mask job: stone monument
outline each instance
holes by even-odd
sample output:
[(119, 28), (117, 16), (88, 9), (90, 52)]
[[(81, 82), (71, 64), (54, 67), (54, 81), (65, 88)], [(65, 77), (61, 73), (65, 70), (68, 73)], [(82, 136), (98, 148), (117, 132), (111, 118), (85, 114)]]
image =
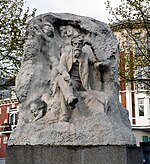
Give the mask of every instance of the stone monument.
[[(135, 139), (131, 129), (127, 110), (123, 108), (119, 101), (118, 61), (119, 57), (118, 42), (108, 25), (104, 23), (91, 18), (65, 13), (49, 13), (40, 15), (30, 21), (27, 28), (23, 59), (20, 70), (16, 79), (16, 93), (20, 104), (19, 117), (19, 121), (17, 127), (12, 133), (8, 142), (8, 162), (12, 161), (10, 155), (9, 148), (20, 148), (23, 152), (27, 150), (34, 152), (41, 150), (48, 152), (53, 156), (44, 158), (49, 164), (51, 160), (55, 164), (71, 164), (87, 162), (85, 153), (83, 156), (83, 150), (90, 147), (91, 151), (98, 151), (108, 153), (106, 150), (111, 149), (121, 153), (121, 148), (126, 151), (126, 145), (131, 146), (135, 145)], [(73, 158), (68, 147), (75, 152), (80, 151), (81, 158), (78, 162), (74, 160), (67, 163), (68, 159)], [(65, 157), (62, 157), (58, 163), (58, 158), (54, 160), (57, 150), (61, 154), (67, 151), (67, 160), (63, 161)], [(52, 150), (57, 149), (55, 153), (48, 150), (48, 146)], [(102, 158), (100, 163), (109, 163)], [(93, 164), (97, 164), (99, 162), (93, 161)], [(113, 164), (117, 164), (116, 158)], [(37, 160), (34, 156), (32, 161)], [(40, 160), (35, 162), (40, 164)], [(123, 160), (121, 156), (119, 161)], [(77, 156), (74, 152), (73, 154)]]

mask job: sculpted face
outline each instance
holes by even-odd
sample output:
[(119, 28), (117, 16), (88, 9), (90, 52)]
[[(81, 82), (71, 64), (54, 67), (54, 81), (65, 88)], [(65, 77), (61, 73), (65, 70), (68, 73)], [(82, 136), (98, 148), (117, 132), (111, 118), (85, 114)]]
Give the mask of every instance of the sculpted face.
[(61, 36), (65, 38), (67, 37), (67, 31), (66, 26), (61, 26), (60, 29)]
[(73, 28), (70, 26), (62, 26), (59, 28), (61, 35), (61, 37), (67, 38), (72, 36), (74, 32), (73, 33)]
[(77, 57), (77, 59), (80, 55), (83, 47), (83, 40), (79, 38), (74, 38), (72, 41), (73, 51), (74, 49), (75, 57)]
[(70, 37), (72, 36), (74, 32), (72, 27), (71, 26), (67, 26), (67, 36)]
[(43, 32), (47, 34), (49, 37), (53, 37), (54, 35), (54, 29), (51, 24), (47, 23), (45, 25), (44, 23), (43, 29), (42, 27)]

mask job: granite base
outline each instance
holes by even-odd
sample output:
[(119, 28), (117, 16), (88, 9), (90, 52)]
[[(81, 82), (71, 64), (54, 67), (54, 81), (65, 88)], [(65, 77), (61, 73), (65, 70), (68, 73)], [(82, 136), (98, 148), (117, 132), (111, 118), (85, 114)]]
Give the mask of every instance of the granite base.
[(142, 154), (140, 150), (140, 148), (131, 146), (13, 146), (7, 148), (7, 151), (6, 164), (140, 164), (142, 160)]

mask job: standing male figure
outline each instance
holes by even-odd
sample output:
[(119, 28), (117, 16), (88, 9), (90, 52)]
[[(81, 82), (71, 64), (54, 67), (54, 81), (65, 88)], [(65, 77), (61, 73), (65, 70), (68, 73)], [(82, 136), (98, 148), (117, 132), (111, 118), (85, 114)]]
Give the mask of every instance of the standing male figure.
[(61, 92), (61, 112), (60, 121), (69, 121), (70, 116), (69, 115), (68, 109), (73, 109), (78, 102), (78, 98), (74, 96), (74, 91), (80, 91), (87, 90), (91, 90), (91, 89), (89, 85), (89, 81), (88, 77), (89, 73), (89, 61), (92, 59), (92, 62), (96, 62), (96, 60), (93, 55), (93, 58), (90, 59), (88, 55), (82, 51), (82, 49), (84, 45), (84, 38), (80, 35), (76, 35), (78, 36), (74, 36), (71, 40), (72, 50), (71, 50), (68, 52), (64, 52), (61, 56), (60, 61), (58, 66), (58, 70), (59, 74), (57, 80), (58, 80), (58, 84), (60, 88)]

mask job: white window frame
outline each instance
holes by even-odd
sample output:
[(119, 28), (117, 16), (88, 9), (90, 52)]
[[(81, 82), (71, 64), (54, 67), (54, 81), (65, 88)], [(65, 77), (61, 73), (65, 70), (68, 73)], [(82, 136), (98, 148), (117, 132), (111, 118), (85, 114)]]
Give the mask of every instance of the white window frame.
[[(145, 116), (145, 112), (144, 99), (145, 98), (138, 98), (138, 109), (139, 117), (144, 117)], [(143, 108), (143, 115), (140, 115), (140, 109), (142, 109)], [(139, 100), (142, 100), (143, 102), (141, 103), (139, 103)], [(141, 106), (142, 108), (140, 108)], [(142, 111), (141, 110), (141, 112), (142, 112)]]
[[(17, 109), (15, 108), (16, 109), (11, 109), (10, 107), (9, 114), (9, 124), (11, 125), (11, 129), (14, 129), (16, 127), (17, 123), (17, 121), (16, 120), (18, 115), (17, 114)], [(13, 116), (13, 121), (12, 118), (12, 114)]]

